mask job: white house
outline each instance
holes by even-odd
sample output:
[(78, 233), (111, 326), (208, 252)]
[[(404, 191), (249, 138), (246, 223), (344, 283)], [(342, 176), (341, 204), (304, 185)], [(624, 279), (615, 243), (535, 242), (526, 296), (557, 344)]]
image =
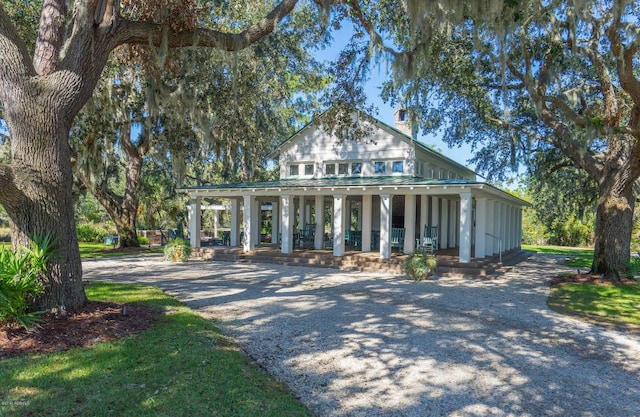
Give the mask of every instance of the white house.
[(379, 251), (380, 258), (389, 258), (396, 246), (399, 252), (411, 253), (422, 243), (425, 234), (437, 236), (436, 249), (459, 248), (459, 262), (470, 262), (472, 257), (481, 258), (520, 247), (522, 207), (527, 203), (489, 184), (477, 180), (473, 171), (413, 139), (405, 111), (397, 110), (395, 129), (361, 112), (354, 112), (353, 118), (368, 134), (361, 141), (345, 141), (328, 132), (319, 121), (313, 121), (278, 146), (273, 155), (279, 162), (280, 180), (267, 182), (226, 184), (181, 189), (190, 196), (190, 233), (192, 246), (199, 248), (202, 198), (229, 199), (231, 209), (230, 245), (241, 245), (250, 253), (259, 243), (263, 216), (271, 214), (271, 244), (280, 244), (282, 253), (290, 253), (302, 243), (308, 249), (332, 249), (334, 256), (343, 257), (347, 244), (360, 251)]

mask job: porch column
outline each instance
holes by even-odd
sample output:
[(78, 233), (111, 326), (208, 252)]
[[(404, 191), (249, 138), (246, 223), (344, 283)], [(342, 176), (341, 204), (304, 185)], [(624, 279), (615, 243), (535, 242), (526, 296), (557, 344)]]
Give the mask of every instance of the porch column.
[(361, 230), (362, 236), (361, 242), (362, 248), (361, 247), (362, 252), (367, 252), (371, 251), (371, 243), (372, 221), (372, 207), (373, 209), (372, 201), (373, 195), (362, 195), (362, 226)]
[(422, 240), (425, 228), (428, 224), (428, 195), (420, 195), (420, 221), (419, 228), (418, 233), (419, 231), (420, 240)]
[[(431, 197), (431, 226), (439, 226), (439, 201), (438, 197)], [(441, 229), (439, 232), (441, 233)]]
[[(459, 218), (459, 213), (460, 211), (459, 202), (454, 200), (450, 200), (449, 204), (450, 208), (449, 223), (449, 237), (448, 244), (450, 248), (454, 248), (460, 244), (458, 229), (457, 224)], [(473, 225), (473, 221), (471, 224)]]
[(501, 221), (501, 234), (500, 236), (502, 240), (502, 249), (504, 253), (507, 249), (507, 232), (508, 234), (507, 227), (507, 207), (506, 203), (501, 203), (501, 215), (500, 213), (501, 218), (500, 223)]
[(460, 234), (459, 257), (459, 261), (462, 263), (467, 263), (471, 261), (471, 238), (472, 216), (472, 197), (470, 191), (460, 192)]
[(416, 212), (416, 196), (412, 194), (406, 194), (405, 197), (404, 224), (405, 232), (405, 237), (404, 244), (403, 253), (408, 254), (412, 254), (415, 249), (415, 234)]
[(219, 211), (216, 209), (214, 209), (213, 212), (213, 216), (214, 238), (218, 238), (218, 233), (219, 215)]
[(343, 195), (333, 195), (333, 256), (340, 257), (344, 256), (345, 245), (344, 222), (346, 211), (346, 197)]
[(230, 242), (230, 246), (239, 246), (240, 224), (240, 205), (238, 199), (233, 198), (231, 201), (231, 219)]
[(243, 225), (244, 237), (243, 248), (245, 252), (250, 252), (254, 250), (255, 246), (255, 229), (257, 226), (255, 203), (256, 201), (255, 196), (249, 195), (244, 195), (244, 208)]
[(191, 200), (188, 210), (189, 216), (189, 228), (190, 242), (191, 246), (195, 248), (200, 247), (201, 239), (200, 240), (201, 226), (201, 197), (196, 197)]
[(314, 249), (322, 249), (324, 245), (324, 195), (316, 195), (314, 207), (315, 207), (315, 232)]
[(272, 225), (271, 229), (271, 233), (272, 237), (271, 242), (273, 244), (279, 244), (279, 233), (280, 228), (279, 224), (280, 216), (278, 200), (274, 200), (272, 203), (271, 226)]
[(441, 199), (441, 212), (442, 210), (441, 218), (442, 220), (440, 230), (441, 228), (440, 234), (438, 239), (438, 243), (441, 248), (445, 249), (449, 247), (449, 227), (450, 207), (450, 203), (448, 199)]
[(293, 242), (294, 210), (293, 197), (289, 195), (282, 195), (281, 222), (281, 227), (282, 231), (281, 238), (281, 252), (285, 254), (291, 253), (293, 250)]
[(502, 249), (500, 238), (500, 206), (502, 204), (498, 201), (494, 201), (494, 210), (493, 215), (494, 219), (493, 226), (493, 235), (495, 236), (494, 243), (494, 254), (500, 253)]
[(475, 258), (485, 258), (487, 251), (487, 242), (488, 236), (486, 236), (487, 230), (487, 198), (476, 198), (476, 224), (475, 247)]
[[(494, 222), (494, 200), (487, 200), (487, 204), (486, 223), (485, 232), (493, 236)], [(491, 256), (496, 252), (495, 248), (497, 247), (495, 243), (495, 239), (491, 236), (487, 236), (486, 243), (485, 251), (485, 255)]]
[(381, 194), (380, 197), (381, 204), (380, 211), (380, 257), (384, 259), (389, 259), (391, 256), (391, 237), (392, 215), (391, 210), (392, 196), (388, 194)]

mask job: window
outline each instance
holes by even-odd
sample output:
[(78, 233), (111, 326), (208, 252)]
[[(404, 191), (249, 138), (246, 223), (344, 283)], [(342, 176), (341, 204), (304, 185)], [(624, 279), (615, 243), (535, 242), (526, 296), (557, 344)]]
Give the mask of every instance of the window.
[(299, 174), (299, 169), (298, 165), (290, 165), (289, 174), (291, 176), (298, 176)]
[(374, 164), (374, 173), (377, 174), (384, 174), (386, 170), (386, 163), (383, 161), (375, 161)]
[(362, 172), (362, 163), (360, 162), (355, 162), (351, 164), (351, 174), (354, 175), (360, 175)]
[(305, 176), (312, 176), (314, 173), (314, 165), (312, 164), (305, 164), (304, 168), (305, 170)]
[(338, 174), (341, 175), (347, 175), (348, 173), (348, 164), (346, 163), (339, 163), (338, 168)]
[(392, 172), (395, 173), (402, 173), (404, 172), (403, 165), (403, 161), (394, 161), (392, 165)]
[(325, 164), (325, 174), (328, 175), (334, 175), (336, 174), (335, 167), (335, 163), (327, 163), (329, 164)]

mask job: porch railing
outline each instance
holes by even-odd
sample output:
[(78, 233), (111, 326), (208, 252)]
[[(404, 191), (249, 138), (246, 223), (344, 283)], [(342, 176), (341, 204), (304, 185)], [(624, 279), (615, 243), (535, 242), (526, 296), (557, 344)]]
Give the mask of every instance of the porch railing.
[(502, 239), (489, 233), (485, 233), (485, 235), (490, 237), (498, 241), (499, 260), (500, 263), (502, 263)]

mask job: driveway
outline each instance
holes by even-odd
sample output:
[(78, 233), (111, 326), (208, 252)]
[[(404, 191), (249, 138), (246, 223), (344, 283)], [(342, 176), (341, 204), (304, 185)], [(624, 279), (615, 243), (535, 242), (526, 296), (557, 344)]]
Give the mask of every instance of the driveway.
[(548, 279), (562, 269), (556, 256), (535, 255), (512, 270), (490, 281), (446, 278), (417, 284), (403, 276), (338, 271), (330, 269), (216, 262), (165, 263), (158, 257), (133, 257), (83, 262), (85, 279), (151, 284), (162, 288), (219, 325), (224, 333), (234, 338), (249, 355), (285, 384), (318, 416), (640, 416), (640, 337), (581, 322), (555, 313), (547, 308)]

